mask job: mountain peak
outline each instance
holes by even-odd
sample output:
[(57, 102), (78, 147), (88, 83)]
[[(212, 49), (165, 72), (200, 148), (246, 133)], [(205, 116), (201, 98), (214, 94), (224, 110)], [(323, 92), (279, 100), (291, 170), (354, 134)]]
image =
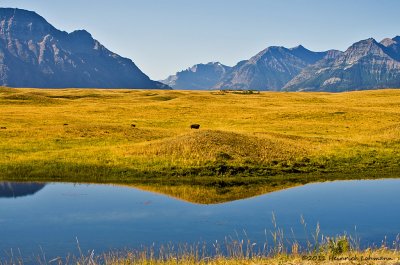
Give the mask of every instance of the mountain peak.
[[(13, 87), (25, 87), (54, 88), (70, 87), (125, 88), (169, 88), (162, 84), (151, 80), (129, 59), (118, 56), (105, 48), (97, 41), (93, 39), (90, 33), (84, 30), (78, 30), (69, 34), (54, 27), (42, 17), (34, 12), (15, 8), (0, 8), (0, 59), (0, 85), (7, 85)], [(98, 51), (101, 46), (101, 52)]]
[(22, 9), (14, 8), (0, 8), (0, 20), (3, 21), (8, 22), (3, 26), (7, 26), (8, 28), (12, 26), (16, 27), (20, 27), (27, 26), (32, 27), (33, 24), (44, 24), (52, 27), (44, 18), (36, 13), (37, 12)]
[(36, 13), (36, 12), (23, 9), (15, 8), (0, 8), (0, 17), (12, 17), (18, 15), (22, 15), (27, 18), (31, 17), (32, 18), (40, 18), (43, 20), (45, 19)]
[(192, 72), (196, 72), (200, 69), (202, 70), (208, 68), (222, 67), (223, 68), (228, 67), (219, 62), (209, 62), (205, 64), (202, 63), (194, 65), (188, 68), (187, 70)]
[(280, 46), (270, 46), (260, 52), (248, 60), (248, 63), (256, 63), (262, 59), (264, 59), (268, 57), (275, 56), (281, 54), (286, 50), (289, 50), (284, 47)]
[(309, 50), (307, 49), (302, 45), (301, 44), (292, 48), (289, 49), (293, 51), (294, 50)]
[(356, 42), (351, 45), (346, 51), (346, 52), (353, 49), (358, 49), (363, 48), (363, 49), (378, 45), (379, 47), (379, 43), (373, 38), (367, 38), (369, 39), (364, 39)]
[(231, 68), (231, 67), (223, 65), (219, 62), (209, 62), (205, 64), (197, 64), (182, 71), (178, 72), (174, 75), (169, 76), (166, 80), (161, 80), (161, 82), (168, 85), (175, 89), (205, 90), (212, 89)]
[(369, 38), (367, 39), (361, 40), (357, 42), (356, 42), (349, 47), (349, 49), (355, 47), (357, 48), (362, 47), (368, 47), (376, 45), (380, 45), (379, 44), (374, 38)]
[(281, 52), (287, 50), (288, 50), (288, 49), (282, 46), (271, 46), (267, 48), (263, 51), (260, 53), (263, 53), (264, 51), (267, 52)]
[(302, 55), (316, 53), (306, 48), (302, 45), (299, 45), (295, 47), (289, 49), (291, 52), (297, 56), (301, 54)]
[(47, 35), (51, 35), (58, 31), (51, 25), (42, 17), (35, 12), (22, 9), (12, 8), (0, 8), (0, 20), (2, 23), (2, 31), (7, 34), (12, 36), (17, 39), (33, 39), (37, 40), (42, 38)]
[(383, 53), (382, 48), (382, 44), (379, 44), (376, 40), (372, 38), (367, 38), (369, 39), (362, 40), (355, 43), (346, 50), (345, 54), (354, 58), (352, 59), (360, 58), (368, 54), (381, 54)]
[(314, 52), (306, 48), (302, 45), (298, 45), (298, 46), (291, 48), (290, 51), (293, 55), (308, 63), (308, 64), (312, 64), (319, 60), (320, 60), (326, 56), (327, 54), (327, 52)]
[(92, 36), (88, 31), (84, 30), (76, 30), (72, 32), (68, 35), (70, 35), (82, 38), (92, 38)]
[(374, 44), (378, 44), (378, 43), (375, 39), (371, 37), (372, 38), (365, 39), (355, 43), (356, 44), (362, 44), (366, 43), (367, 44), (372, 44), (370, 45)]
[(219, 65), (217, 66), (223, 65), (219, 62), (216, 62), (215, 61), (207, 63), (207, 65)]
[(388, 47), (396, 43), (396, 41), (394, 39), (386, 38), (384, 39), (379, 43), (386, 47)]

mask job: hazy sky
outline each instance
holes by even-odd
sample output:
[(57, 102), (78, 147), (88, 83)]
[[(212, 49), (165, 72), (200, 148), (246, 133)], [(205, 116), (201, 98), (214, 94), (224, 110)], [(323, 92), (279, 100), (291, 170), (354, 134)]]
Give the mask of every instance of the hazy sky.
[(393, 37), (400, 34), (400, 0), (0, 0), (0, 7), (16, 7), (35, 11), (57, 28), (70, 32), (77, 29), (85, 29), (110, 50), (131, 59), (148, 75), (153, 79), (162, 79), (194, 64), (218, 61), (231, 66), (241, 60), (249, 58), (265, 48), (273, 45), (291, 47), (301, 44), (312, 50), (319, 51), (333, 48), (343, 50), (356, 41), (372, 37), (378, 40), (387, 37)]

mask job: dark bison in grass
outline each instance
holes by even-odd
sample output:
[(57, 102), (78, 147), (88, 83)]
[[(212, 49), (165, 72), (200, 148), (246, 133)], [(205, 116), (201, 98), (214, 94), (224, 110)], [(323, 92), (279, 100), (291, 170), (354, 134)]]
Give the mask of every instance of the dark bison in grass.
[(193, 129), (199, 129), (200, 127), (200, 125), (198, 124), (194, 124), (190, 125), (190, 128)]

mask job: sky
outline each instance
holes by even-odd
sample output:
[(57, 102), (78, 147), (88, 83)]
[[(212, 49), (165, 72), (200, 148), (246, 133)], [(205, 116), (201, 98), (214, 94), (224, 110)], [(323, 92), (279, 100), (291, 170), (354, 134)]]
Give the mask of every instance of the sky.
[(138, 67), (152, 79), (159, 80), (195, 64), (216, 61), (232, 66), (241, 60), (248, 59), (269, 46), (278, 46), (293, 47), (301, 44), (312, 51), (321, 51), (331, 49), (344, 50), (354, 42), (372, 37), (379, 41), (384, 38), (400, 35), (400, 0), (394, 0), (0, 0), (0, 7), (16, 7), (33, 11), (44, 17), (47, 21), (57, 28), (69, 32), (79, 29), (87, 30), (108, 49), (122, 56), (132, 59)]

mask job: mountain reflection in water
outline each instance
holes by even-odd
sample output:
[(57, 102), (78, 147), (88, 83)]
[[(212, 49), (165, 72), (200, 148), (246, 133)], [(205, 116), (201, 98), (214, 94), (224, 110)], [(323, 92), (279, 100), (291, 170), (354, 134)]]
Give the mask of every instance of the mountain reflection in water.
[(8, 182), (0, 182), (0, 198), (14, 198), (27, 196), (29, 195), (33, 195), (45, 187), (45, 184), (41, 183), (28, 183)]

